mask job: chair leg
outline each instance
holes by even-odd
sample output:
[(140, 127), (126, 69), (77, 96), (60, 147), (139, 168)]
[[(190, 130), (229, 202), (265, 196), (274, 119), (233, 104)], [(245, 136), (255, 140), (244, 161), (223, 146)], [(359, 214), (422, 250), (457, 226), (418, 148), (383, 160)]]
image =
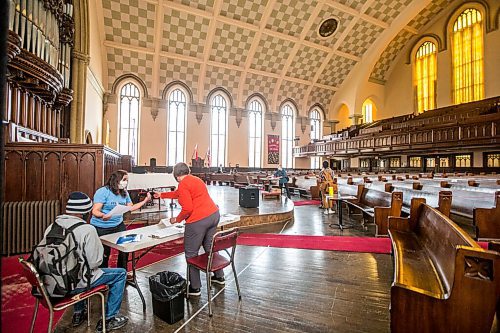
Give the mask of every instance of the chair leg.
[(189, 283), (190, 279), (189, 270), (189, 264), (187, 265), (186, 282), (186, 299), (189, 299)]
[(231, 264), (234, 276), (237, 289), (239, 300), (241, 300), (241, 296), (239, 284), (237, 274), (235, 269), (234, 262), (231, 262)]
[(34, 328), (37, 316), (38, 309), (39, 305), (39, 300), (37, 297), (36, 302), (33, 315), (30, 331), (30, 333), (32, 333), (34, 332)]
[(53, 316), (53, 310), (51, 309), (49, 309), (49, 318), (48, 333), (51, 333), (52, 332)]
[(208, 298), (208, 302), (209, 316), (212, 317), (213, 313), (212, 314), (211, 297), (211, 275), (209, 271), (206, 271), (207, 285)]
[(87, 327), (90, 327), (91, 308), (90, 296), (87, 300)]
[(98, 293), (98, 294), (101, 299), (101, 313), (103, 325), (103, 333), (106, 333), (106, 316), (105, 297), (103, 293)]

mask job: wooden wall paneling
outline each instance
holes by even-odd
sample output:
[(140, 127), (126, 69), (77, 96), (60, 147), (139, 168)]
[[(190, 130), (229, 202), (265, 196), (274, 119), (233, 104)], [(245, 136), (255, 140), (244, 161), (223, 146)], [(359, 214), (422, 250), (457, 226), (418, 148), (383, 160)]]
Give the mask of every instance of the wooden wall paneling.
[(79, 183), (78, 190), (86, 194), (92, 198), (95, 192), (96, 165), (95, 154), (89, 153), (82, 153), (79, 159), (79, 167), (78, 165), (79, 173), (79, 177), (80, 181)]
[(105, 177), (105, 161), (104, 156), (105, 152), (105, 148), (103, 145), (102, 149), (100, 149), (96, 150), (95, 155), (95, 176), (94, 193), (92, 193), (92, 197), (93, 199), (93, 195), (98, 188), (102, 186), (107, 179)]
[(22, 151), (10, 151), (5, 153), (5, 167), (4, 171), (5, 187), (4, 197), (6, 202), (11, 201), (23, 201), (24, 177), (24, 160)]
[(45, 154), (44, 173), (43, 177), (44, 183), (44, 200), (59, 200), (60, 196), (59, 194), (61, 190), (61, 154), (56, 152), (49, 152)]
[(78, 160), (77, 153), (69, 152), (63, 152), (62, 163), (62, 178), (61, 182), (62, 184), (60, 196), (60, 199), (62, 211), (65, 211), (65, 206), (69, 193), (73, 192), (78, 190), (79, 186), (79, 181)]
[(43, 179), (42, 175), (43, 165), (43, 161), (42, 152), (27, 152), (25, 159), (25, 170), (24, 170), (26, 185), (25, 189), (24, 200), (29, 201), (39, 201), (43, 200)]

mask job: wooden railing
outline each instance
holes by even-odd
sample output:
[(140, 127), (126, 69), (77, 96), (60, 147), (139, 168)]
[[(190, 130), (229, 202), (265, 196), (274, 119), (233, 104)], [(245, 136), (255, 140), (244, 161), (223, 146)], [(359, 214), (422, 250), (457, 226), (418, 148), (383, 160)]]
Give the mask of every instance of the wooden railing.
[(500, 113), (498, 109), (500, 98), (487, 100), (486, 113), (484, 108), (477, 108), (454, 115), (444, 115), (440, 111), (437, 117), (432, 117), (419, 118), (420, 116), (401, 124), (392, 124), (392, 129), (376, 131), (369, 131), (363, 130), (364, 134), (349, 138), (341, 137), (325, 142), (318, 142), (295, 148), (294, 149), (295, 156), (321, 155), (327, 154), (346, 155), (364, 152), (381, 152), (388, 151), (393, 152), (401, 150), (409, 153), (414, 149), (422, 149), (430, 145), (434, 148), (444, 148), (453, 147), (459, 144), (464, 147), (468, 145), (493, 146), (498, 146), (500, 135), (499, 129), (500, 123)]

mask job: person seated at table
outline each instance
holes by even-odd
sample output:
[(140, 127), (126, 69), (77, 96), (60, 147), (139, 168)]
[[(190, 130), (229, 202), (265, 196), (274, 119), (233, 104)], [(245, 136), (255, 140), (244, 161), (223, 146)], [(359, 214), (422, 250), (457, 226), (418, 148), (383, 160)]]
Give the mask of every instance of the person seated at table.
[(278, 166), (278, 168), (274, 175), (275, 177), (279, 177), (279, 181), (278, 181), (280, 189), (281, 192), (282, 190), (282, 188), (285, 187), (288, 200), (289, 199), (291, 199), (290, 191), (288, 185), (288, 183), (289, 179), (285, 170), (280, 166)]
[(217, 172), (218, 173), (223, 173), (223, 168), (222, 164), (220, 164), (218, 169)]
[[(92, 209), (92, 201), (87, 195), (81, 192), (72, 192), (69, 196), (66, 206), (65, 214), (56, 217), (55, 223), (67, 230), (78, 223), (86, 223), (74, 228), (73, 232), (77, 246), (76, 252), (82, 263), (86, 260), (88, 264), (88, 270), (86, 265), (82, 265), (82, 274), (83, 278), (78, 282), (77, 287), (71, 294), (77, 294), (85, 291), (88, 287), (93, 288), (100, 285), (108, 285), (109, 289), (106, 305), (106, 330), (109, 331), (121, 328), (127, 324), (128, 318), (118, 313), (120, 308), (124, 291), (126, 280), (126, 271), (122, 268), (99, 268), (103, 260), (103, 255), (104, 249), (95, 228), (87, 223), (89, 213)], [(75, 304), (72, 321), (72, 326), (75, 327), (81, 325), (87, 316), (86, 301), (82, 301)], [(97, 324), (96, 331), (103, 332), (103, 324), (101, 319)], [(44, 239), (46, 239), (54, 224), (51, 224), (45, 232)]]
[[(325, 209), (324, 214), (334, 213), (333, 208), (333, 201), (326, 198), (329, 193), (329, 188), (332, 187), (336, 188), (336, 184), (334, 184), (334, 177), (333, 170), (329, 166), (329, 162), (324, 160), (322, 164), (323, 168), (320, 172), (319, 177), (319, 185), (320, 195), (322, 199), (322, 205), (319, 207)], [(335, 190), (334, 188), (334, 192), (336, 192)]]
[[(173, 173), (174, 177), (179, 183), (177, 190), (170, 192), (156, 192), (154, 195), (155, 198), (177, 199), (182, 209), (178, 216), (170, 219), (170, 223), (177, 223), (185, 221), (184, 244), (185, 255), (186, 259), (197, 256), (201, 245), (207, 253), (210, 251), (213, 235), (215, 234), (220, 218), (219, 209), (210, 196), (206, 185), (201, 179), (190, 174), (190, 170), (187, 164), (183, 163), (178, 163), (174, 166)], [(197, 296), (201, 295), (200, 287), (201, 289), (200, 271), (190, 265), (190, 285), (188, 289), (189, 295)], [(223, 270), (218, 270), (212, 278), (212, 282), (223, 285), (225, 281)]]
[[(130, 211), (138, 210), (142, 207), (152, 198), (148, 192), (144, 199), (138, 203), (133, 204), (126, 189), (128, 184), (128, 173), (124, 170), (117, 170), (111, 174), (105, 185), (97, 190), (94, 196), (94, 205), (92, 211), (92, 217), (90, 222), (96, 229), (99, 236), (120, 232), (127, 230), (123, 221), (123, 215), (112, 215), (107, 214), (117, 205), (123, 205), (130, 206)], [(119, 251), (117, 266), (127, 269), (128, 254)], [(101, 267), (108, 267), (111, 248), (108, 246), (104, 246), (104, 258)]]

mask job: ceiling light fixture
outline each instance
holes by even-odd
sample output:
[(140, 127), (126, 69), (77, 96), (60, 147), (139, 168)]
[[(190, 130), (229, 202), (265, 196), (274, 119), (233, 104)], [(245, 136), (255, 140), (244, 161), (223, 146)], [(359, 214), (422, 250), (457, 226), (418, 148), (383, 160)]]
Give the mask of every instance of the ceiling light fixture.
[(322, 38), (327, 38), (334, 34), (337, 30), (338, 28), (339, 22), (337, 18), (336, 18), (331, 17), (324, 20), (320, 23), (318, 31), (318, 35)]

